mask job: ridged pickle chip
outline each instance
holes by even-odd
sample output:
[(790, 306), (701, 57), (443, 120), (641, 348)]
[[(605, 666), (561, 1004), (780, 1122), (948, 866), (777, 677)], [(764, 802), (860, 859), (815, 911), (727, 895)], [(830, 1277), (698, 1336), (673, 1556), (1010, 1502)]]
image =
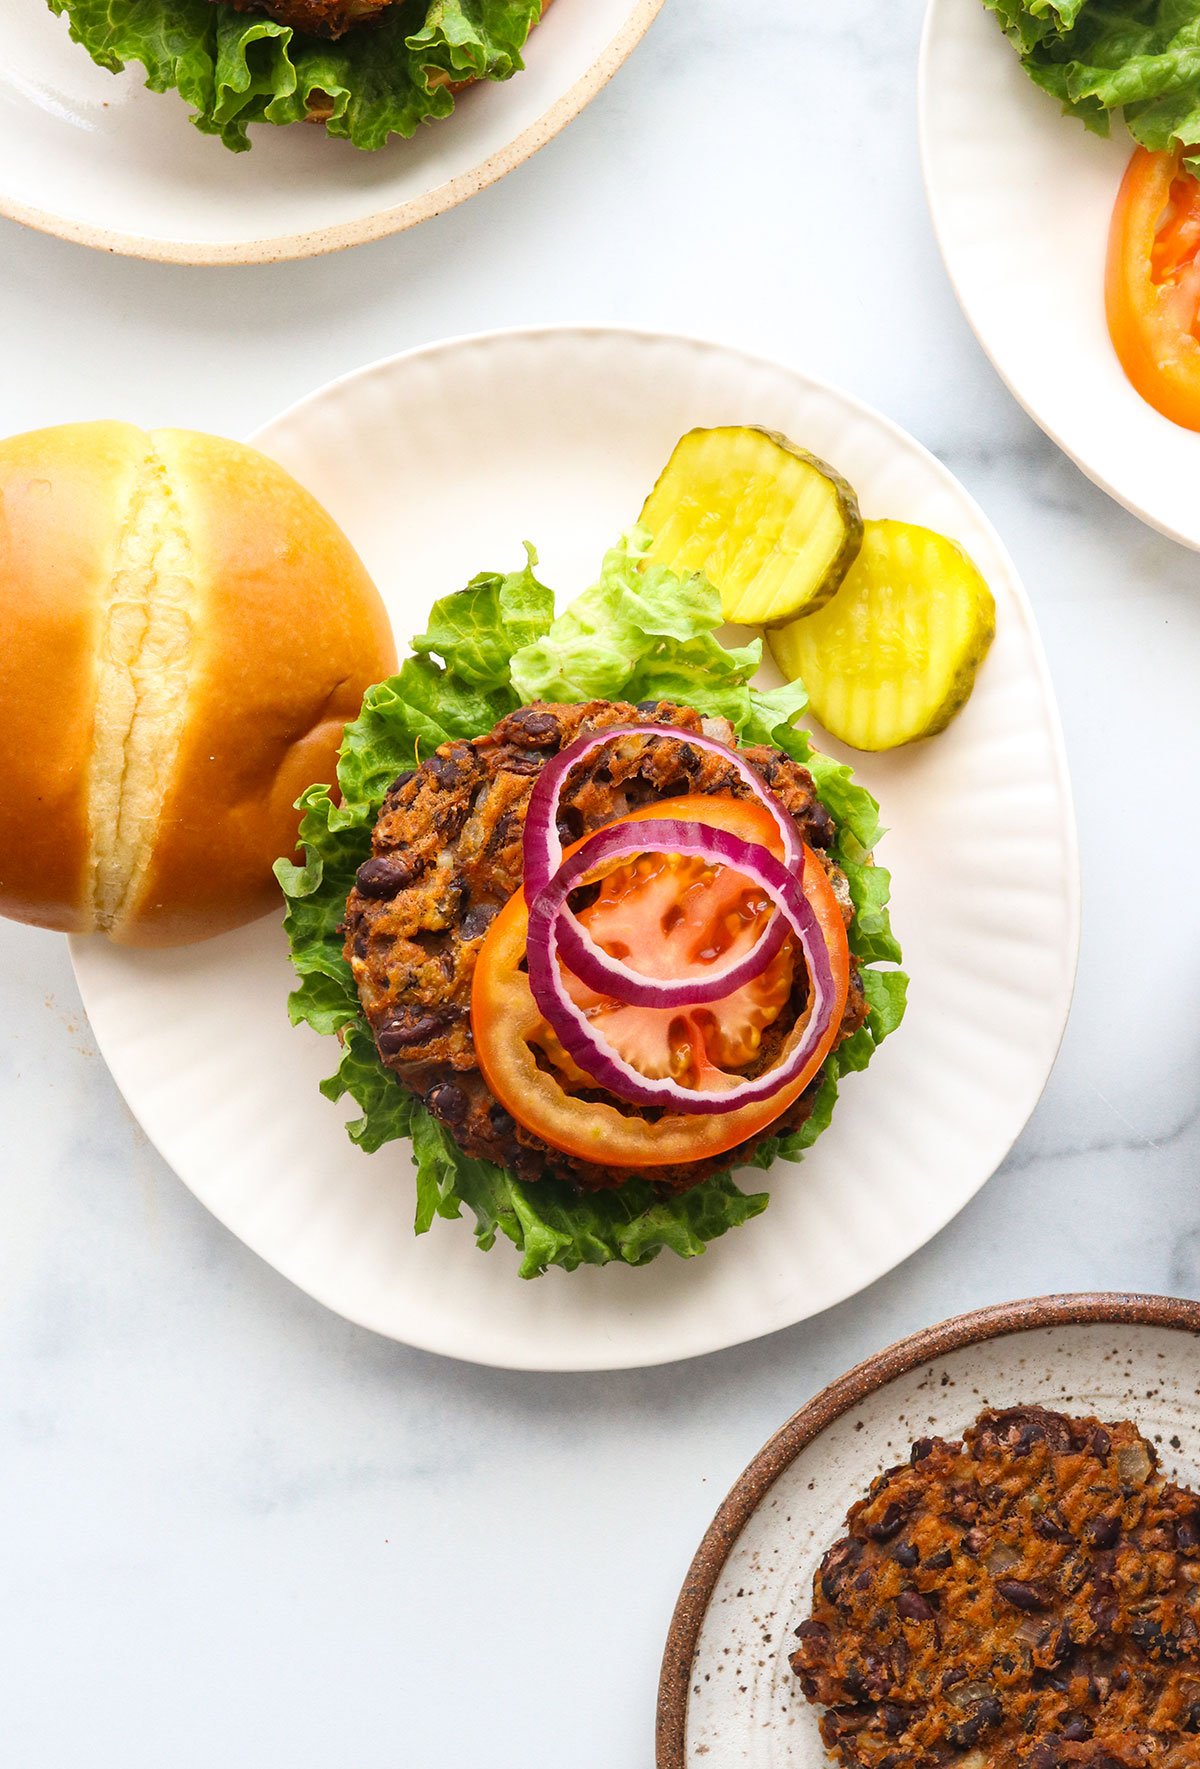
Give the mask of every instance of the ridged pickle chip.
[(812, 715), (834, 736), (860, 751), (886, 750), (941, 731), (966, 702), (995, 633), (995, 604), (990, 589), (966, 553), (947, 537), (925, 528), (892, 520), (866, 521), (862, 548), (835, 597), (816, 612), (768, 635), (775, 661), (789, 678), (802, 680), (809, 693)]
[(702, 572), (719, 591), (726, 621), (772, 628), (823, 606), (838, 589), (862, 545), (862, 523), (855, 491), (834, 469), (780, 435), (755, 427), (730, 426), (692, 430), (681, 439), (644, 506), (640, 521), (653, 535), (650, 558), (678, 572)]

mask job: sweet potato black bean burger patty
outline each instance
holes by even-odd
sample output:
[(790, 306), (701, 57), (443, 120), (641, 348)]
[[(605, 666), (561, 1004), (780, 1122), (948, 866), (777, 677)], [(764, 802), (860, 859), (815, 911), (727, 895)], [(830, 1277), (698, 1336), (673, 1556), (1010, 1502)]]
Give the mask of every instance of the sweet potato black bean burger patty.
[(762, 642), (729, 649), (719, 642), (720, 602), (710, 583), (649, 562), (641, 532), (608, 554), (600, 581), (557, 618), (531, 563), (510, 576), (485, 575), (438, 603), (398, 675), (370, 691), (343, 744), (336, 788), (316, 786), (302, 797), (305, 864), (279, 863), (298, 987), (291, 1015), (341, 1039), (342, 1065), (324, 1090), (362, 1107), (348, 1132), (367, 1151), (406, 1135), (414, 1145), (418, 1232), (468, 1206), (484, 1249), (502, 1232), (522, 1251), (522, 1275), (615, 1260), (641, 1265), (667, 1246), (685, 1257), (766, 1208), (767, 1196), (742, 1192), (732, 1170), (800, 1156), (829, 1122), (841, 1075), (863, 1067), (903, 1014), (906, 982), (887, 917), (888, 875), (874, 864), (878, 806), (842, 766), (817, 753), (793, 722), (805, 702), (803, 688), (754, 689)]
[(1155, 1447), (1132, 1422), (1069, 1416), (1031, 1405), (983, 1413), (960, 1440), (924, 1439), (913, 1445), (910, 1461), (879, 1476), (846, 1518), (847, 1533), (825, 1554), (814, 1580), (812, 1614), (799, 1625), (790, 1662), (808, 1699), (820, 1707), (823, 1743), (843, 1769), (1193, 1769), (1200, 1760), (1200, 1495), (1165, 1480)]
[[(464, 1153), (501, 1164), (530, 1182), (552, 1175), (585, 1190), (620, 1186), (630, 1170), (606, 1160), (607, 1137), (597, 1136), (593, 1159), (583, 1153), (604, 1121), (588, 1109), (579, 1113), (574, 1134), (565, 1114), (557, 1148), (515, 1114), (534, 1115), (517, 1090), (511, 1112), (481, 1074), (472, 1022), (473, 983), (495, 917), (522, 891), (524, 836), (532, 793), (548, 764), (581, 739), (609, 731), (620, 734), (589, 752), (566, 776), (555, 827), (568, 845), (639, 812), (703, 795), (741, 807), (755, 803), (735, 765), (718, 750), (699, 749), (687, 736), (704, 732), (733, 746), (732, 727), (664, 702), (640, 707), (596, 701), (563, 707), (539, 702), (510, 714), (483, 738), (444, 746), (389, 792), (347, 905), (345, 953), (381, 1060), (445, 1127)], [(593, 1020), (613, 1039), (660, 1045), (658, 1071), (688, 1075), (719, 1041), (727, 1068), (752, 1076), (774, 1068), (807, 1001), (809, 978), (784, 949), (746, 988), (702, 1011), (596, 1003)], [(689, 959), (698, 937), (716, 942), (729, 934), (704, 906), (712, 888), (713, 867), (674, 858), (621, 867), (604, 881), (613, 908), (601, 944), (610, 954), (640, 938), (646, 959), (681, 946)], [(727, 1152), (658, 1163), (659, 1118), (607, 1091), (570, 1059), (548, 1022), (542, 1021), (532, 1049), (549, 1088), (589, 1105), (600, 1100), (638, 1126), (657, 1186), (682, 1192), (754, 1151), (754, 1131)], [(765, 745), (739, 753), (788, 814), (842, 920), (853, 916), (844, 874), (825, 856), (833, 826), (805, 768)], [(867, 1011), (857, 966), (851, 959), (833, 1048), (861, 1027)], [(777, 1134), (798, 1129), (812, 1113), (815, 1091), (808, 1086), (778, 1112), (765, 1102)], [(759, 913), (760, 895), (739, 886), (736, 899), (720, 894), (719, 907), (736, 929)], [(603, 911), (602, 886), (591, 886), (579, 920), (593, 923)], [(700, 918), (687, 914), (687, 893), (698, 896)]]

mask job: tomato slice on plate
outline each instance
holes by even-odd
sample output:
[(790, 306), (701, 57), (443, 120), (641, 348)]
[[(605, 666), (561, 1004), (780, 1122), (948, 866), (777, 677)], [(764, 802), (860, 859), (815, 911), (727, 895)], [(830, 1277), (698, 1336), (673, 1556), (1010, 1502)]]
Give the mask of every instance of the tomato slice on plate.
[[(673, 980), (700, 976), (715, 963), (728, 964), (752, 948), (773, 909), (767, 894), (727, 866), (714, 866), (699, 858), (652, 853), (618, 868), (604, 878), (595, 901), (579, 912), (578, 919), (602, 948), (650, 978)], [(568, 974), (569, 993), (616, 1052), (649, 1077), (671, 1076), (682, 1084), (707, 1091), (729, 1085), (725, 1072), (751, 1062), (767, 1027), (777, 1019), (792, 993), (795, 954), (789, 940), (757, 979), (708, 1005), (681, 1009), (638, 1006), (611, 1000)]]
[(1138, 147), (1128, 164), (1114, 209), (1109, 238), (1106, 277), (1106, 312), (1112, 342), (1126, 375), (1141, 397), (1174, 423), (1189, 429), (1200, 429), (1200, 180), (1183, 168), (1179, 153), (1154, 152)]
[[(682, 1164), (721, 1154), (762, 1133), (811, 1083), (836, 1041), (849, 989), (850, 959), (842, 910), (819, 857), (806, 848), (803, 887), (829, 949), (836, 998), (828, 1032), (803, 1072), (772, 1097), (725, 1114), (647, 1116), (578, 1095), (594, 1085), (564, 1052), (534, 1003), (523, 968), (528, 908), (518, 891), (493, 922), (478, 958), (472, 989), (472, 1027), (477, 1058), (490, 1090), (516, 1120), (547, 1144), (583, 1160), (633, 1169)], [(733, 870), (675, 856), (643, 855), (608, 875), (580, 917), (596, 942), (650, 976), (672, 978), (702, 974), (705, 966), (726, 963), (755, 942), (770, 905), (751, 883)], [(781, 1012), (791, 993), (794, 958), (789, 940), (761, 976), (721, 1001), (685, 1009), (640, 1008), (607, 1001), (571, 979), (571, 992), (618, 1051), (648, 1076), (671, 1074), (683, 1084), (703, 1089), (727, 1085), (724, 1071), (750, 1062), (765, 1031)], [(673, 817), (705, 823), (781, 853), (779, 831), (765, 806), (729, 797), (697, 795), (651, 804), (616, 821), (625, 823)]]

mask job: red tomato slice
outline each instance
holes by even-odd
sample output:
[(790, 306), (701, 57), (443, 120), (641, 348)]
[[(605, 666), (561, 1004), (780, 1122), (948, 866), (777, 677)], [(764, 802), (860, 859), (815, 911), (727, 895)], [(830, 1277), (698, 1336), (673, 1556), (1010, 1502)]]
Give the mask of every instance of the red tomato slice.
[[(597, 900), (579, 913), (579, 919), (600, 946), (647, 976), (670, 980), (700, 975), (714, 963), (727, 963), (752, 947), (772, 910), (768, 896), (730, 868), (679, 856), (651, 853), (605, 877)], [(789, 940), (757, 979), (708, 1006), (679, 1009), (624, 1005), (598, 994), (568, 974), (569, 992), (616, 1051), (649, 1077), (671, 1076), (684, 1085), (715, 1091), (733, 1084), (723, 1071), (751, 1062), (765, 1030), (777, 1018), (790, 997), (794, 972), (794, 943)]]
[(1145, 401), (1185, 429), (1200, 429), (1200, 181), (1182, 168), (1179, 155), (1136, 149), (1129, 163), (1114, 208), (1110, 231), (1106, 275), (1106, 314), (1113, 345), (1127, 377)]
[[(534, 1003), (523, 969), (528, 916), (522, 892), (517, 892), (493, 923), (477, 960), (472, 993), (472, 1026), (477, 1059), (491, 1091), (517, 1121), (549, 1145), (586, 1161), (633, 1169), (681, 1164), (721, 1154), (762, 1133), (812, 1082), (837, 1039), (849, 987), (850, 964), (844, 916), (819, 857), (807, 849), (803, 884), (829, 949), (836, 995), (829, 1030), (805, 1071), (769, 1100), (713, 1116), (665, 1115), (653, 1120), (572, 1093), (593, 1085), (562, 1050)], [(594, 938), (651, 975), (686, 976), (753, 943), (767, 908), (749, 881), (724, 867), (711, 868), (654, 856), (618, 870), (583, 915)], [(727, 1086), (718, 1070), (748, 1060), (764, 1028), (778, 1015), (790, 992), (793, 957), (788, 942), (761, 978), (721, 1003), (682, 1011), (626, 1008), (576, 987), (596, 1008), (606, 1036), (647, 1074), (672, 1072), (687, 1085)], [(768, 811), (752, 801), (699, 795), (648, 805), (619, 822), (671, 817), (699, 820), (780, 852), (779, 833)]]

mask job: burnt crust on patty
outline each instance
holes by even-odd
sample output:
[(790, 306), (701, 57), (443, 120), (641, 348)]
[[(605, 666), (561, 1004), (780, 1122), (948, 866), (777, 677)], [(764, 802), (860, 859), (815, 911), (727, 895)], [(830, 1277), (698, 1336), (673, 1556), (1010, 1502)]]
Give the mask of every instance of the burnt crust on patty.
[[(582, 734), (613, 725), (666, 724), (679, 729), (679, 740), (630, 738), (596, 751), (573, 770), (563, 793), (558, 832), (565, 842), (576, 841), (641, 805), (685, 794), (749, 795), (737, 772), (722, 758), (687, 744), (687, 733), (705, 731), (732, 744), (732, 728), (670, 703), (625, 704), (595, 701), (571, 705), (536, 703), (517, 709), (483, 737), (444, 745), (421, 766), (395, 780), (379, 813), (368, 858), (346, 905), (345, 951), (381, 1061), (444, 1124), (467, 1154), (505, 1166), (527, 1181), (553, 1176), (587, 1191), (617, 1186), (629, 1179), (631, 1170), (584, 1162), (549, 1147), (514, 1121), (491, 1094), (477, 1066), (470, 1025), (470, 998), (475, 962), (491, 921), (522, 883), (522, 828), (533, 784), (546, 762)], [(824, 857), (836, 831), (807, 770), (777, 750), (758, 745), (740, 751), (790, 813), (803, 839)], [(652, 1170), (651, 1178), (665, 1192), (684, 1191), (748, 1158), (754, 1144), (708, 1160)], [(855, 966), (841, 1034), (847, 1037), (863, 1023), (867, 1009)], [(772, 1126), (772, 1133), (798, 1128), (812, 1112), (815, 1084)], [(824, 859), (848, 922), (851, 907), (844, 875)], [(764, 1061), (773, 1055), (764, 1038)]]
[[(301, 33), (336, 40), (359, 26), (378, 20), (387, 12), (395, 9), (404, 0), (212, 0), (213, 4), (231, 4), (240, 12), (266, 16)], [(425, 73), (430, 85), (445, 84), (456, 92), (472, 82), (455, 82), (440, 70), (427, 68)], [(543, 0), (542, 12), (550, 1)]]
[[(299, 32), (335, 40), (357, 26), (373, 21), (397, 4), (399, 0), (228, 0), (238, 11), (266, 16)], [(223, 4), (226, 0), (212, 0), (216, 4)]]
[(790, 1661), (808, 1700), (823, 1707), (821, 1737), (840, 1763), (859, 1769), (1195, 1769), (1200, 1763), (1200, 1496), (1165, 1481), (1154, 1448), (1130, 1422), (1107, 1424), (1029, 1406), (982, 1414), (960, 1443), (928, 1438), (914, 1445), (910, 1464), (883, 1473), (847, 1517), (847, 1534), (826, 1553), (815, 1579), (812, 1616), (796, 1630), (800, 1642)]

